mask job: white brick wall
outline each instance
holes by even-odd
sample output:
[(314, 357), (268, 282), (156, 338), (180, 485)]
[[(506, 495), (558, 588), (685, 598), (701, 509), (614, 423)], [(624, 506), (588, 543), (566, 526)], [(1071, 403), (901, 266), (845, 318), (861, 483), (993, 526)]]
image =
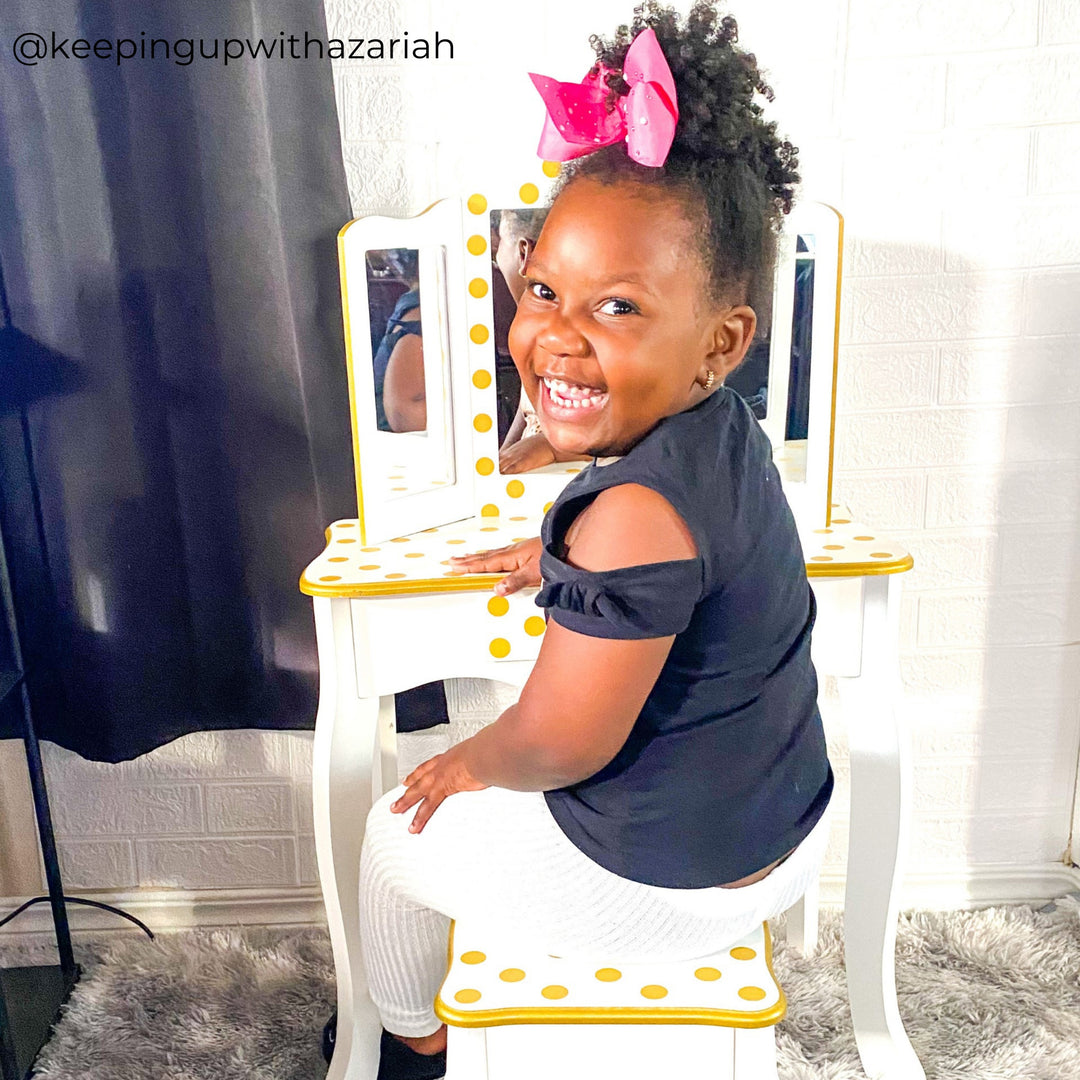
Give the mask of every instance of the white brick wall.
[[(807, 193), (844, 209), (847, 232), (836, 487), (861, 520), (903, 534), (919, 564), (909, 579), (903, 621), (904, 716), (912, 730), (917, 770), (912, 872), (1052, 862), (1065, 851), (1080, 730), (1080, 211), (1080, 7), (1074, 0), (759, 0), (736, 6), (744, 42), (768, 67), (778, 96), (773, 113), (802, 149)], [(524, 9), (484, 0), (377, 0), (363, 5), (326, 0), (331, 32), (345, 37), (442, 32), (456, 43), (453, 62), (337, 63), (334, 75), (354, 213), (412, 213), (442, 194), (461, 191), (506, 162), (531, 161), (541, 118), (525, 69), (576, 79), (588, 66), (587, 34), (607, 30), (630, 15), (631, 0), (557, 0)], [(47, 757), (65, 867), (72, 887), (105, 888), (136, 884), (192, 887), (289, 886), (316, 881), (309, 801), (310, 739), (307, 735), (245, 732), (196, 734), (126, 766), (94, 766), (49, 746)], [(477, 686), (455, 688), (451, 702), (469, 724), (495, 714), (498, 702)], [(827, 700), (826, 719), (843, 802), (847, 783), (843, 733)], [(828, 868), (841, 869), (844, 851), (840, 814)]]

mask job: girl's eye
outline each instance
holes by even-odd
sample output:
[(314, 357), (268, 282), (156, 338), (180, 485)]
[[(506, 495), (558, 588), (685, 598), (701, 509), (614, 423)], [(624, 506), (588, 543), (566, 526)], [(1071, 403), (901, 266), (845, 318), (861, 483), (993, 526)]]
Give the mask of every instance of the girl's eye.
[(612, 298), (607, 300), (600, 306), (599, 311), (605, 314), (620, 316), (639, 313), (637, 307), (631, 302), (627, 300), (619, 298)]
[(543, 283), (538, 281), (530, 281), (525, 288), (537, 298), (547, 301), (551, 301), (555, 300), (555, 293), (547, 286)]

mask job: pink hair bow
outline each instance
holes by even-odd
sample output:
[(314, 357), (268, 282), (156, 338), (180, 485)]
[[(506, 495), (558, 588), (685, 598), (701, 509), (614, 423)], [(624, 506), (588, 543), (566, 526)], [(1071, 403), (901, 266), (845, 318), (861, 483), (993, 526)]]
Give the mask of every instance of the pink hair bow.
[(625, 140), (629, 156), (641, 164), (656, 167), (664, 165), (673, 140), (678, 111), (673, 77), (653, 29), (647, 29), (635, 38), (625, 57), (622, 75), (630, 87), (629, 94), (617, 100), (615, 109), (608, 113), (605, 103), (609, 92), (603, 77), (612, 70), (599, 63), (580, 83), (563, 83), (549, 77), (530, 73), (530, 77), (544, 100), (547, 111), (538, 149), (539, 155), (545, 160), (568, 161)]

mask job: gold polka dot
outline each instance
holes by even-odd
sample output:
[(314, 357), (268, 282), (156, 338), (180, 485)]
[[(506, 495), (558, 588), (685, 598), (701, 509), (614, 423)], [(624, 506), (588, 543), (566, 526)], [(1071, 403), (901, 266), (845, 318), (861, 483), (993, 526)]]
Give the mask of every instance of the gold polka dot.
[(839, 525), (850, 524), (850, 519), (846, 519), (834, 518), (831, 523), (835, 525)]
[(368, 571), (376, 570), (380, 568), (379, 564), (366, 564), (359, 566), (359, 570)]
[(511, 540), (512, 543), (517, 543), (522, 542), (531, 538), (525, 537), (512, 537)]
[(498, 526), (485, 526), (478, 531), (487, 532), (498, 532)]
[(489, 599), (487, 605), (487, 610), (494, 616), (503, 616), (509, 611), (509, 601), (504, 597), (495, 596)]
[(610, 968), (600, 968), (595, 973), (595, 978), (600, 981), (605, 982), (612, 982), (617, 981), (622, 977), (622, 973), (618, 969)]
[(823, 528), (821, 529), (816, 529), (813, 531), (817, 534), (830, 534), (834, 531), (830, 528)]
[(336, 557), (331, 557), (327, 560), (334, 563), (343, 562), (348, 561), (347, 557), (335, 556)]
[(557, 177), (561, 169), (561, 165), (559, 162), (549, 161), (544, 161), (542, 164), (542, 170), (545, 175), (551, 178)]
[(466, 541), (463, 539), (457, 538), (459, 539), (449, 539), (445, 542), (449, 545), (457, 545), (464, 544)]
[[(444, 485), (446, 482), (445, 480), (438, 479), (430, 481), (433, 485), (438, 486)], [(426, 532), (430, 530), (422, 530)]]
[(408, 576), (404, 573), (400, 572), (394, 572), (384, 575), (388, 579), (402, 579)]
[(524, 627), (526, 633), (531, 636), (539, 636), (545, 633), (546, 627), (545, 620), (539, 616), (531, 616), (525, 620)]
[(409, 490), (404, 486), (397, 486), (390, 489), (394, 492), (401, 492)]
[(525, 490), (525, 486), (523, 482), (515, 479), (509, 482), (506, 487), (507, 494), (512, 498), (517, 498), (522, 496)]
[(449, 560), (440, 560), (440, 565), (448, 566), (450, 564)]
[(483, 254), (487, 248), (487, 242), (485, 238), (477, 233), (468, 238), (466, 245), (467, 249), (470, 254), (478, 256)]
[(753, 986), (741, 987), (737, 994), (746, 1001), (760, 1001), (766, 997), (766, 993), (763, 989)]
[(481, 278), (474, 278), (469, 282), (468, 289), (470, 294), (475, 298), (482, 298), (487, 294), (488, 290), (487, 282)]
[(826, 556), (820, 555), (818, 556), (812, 556), (810, 561), (833, 561), (833, 556)]
[(489, 337), (489, 332), (488, 328), (481, 324), (474, 324), (470, 329), (470, 338), (473, 343), (480, 345), (486, 343)]
[(360, 550), (364, 552), (377, 552), (382, 549), (379, 547), (362, 547)]
[(736, 947), (730, 950), (730, 955), (733, 959), (745, 961), (754, 959), (757, 955), (754, 949), (747, 947)]
[(338, 575), (327, 575), (319, 577), (319, 581), (325, 582), (340, 581), (341, 577)]
[(519, 194), (521, 201), (527, 204), (535, 203), (539, 197), (539, 189), (535, 184), (529, 183), (525, 183), (519, 190)]
[(410, 542), (410, 538), (406, 537), (398, 537), (391, 540), (392, 543), (403, 543)]
[(545, 998), (551, 1000), (558, 1000), (564, 998), (568, 995), (568, 991), (566, 987), (558, 985), (550, 985), (545, 987), (541, 991), (541, 995)]
[(718, 980), (721, 976), (720, 970), (713, 967), (703, 967), (695, 970), (695, 977), (700, 980), (709, 982)]
[(462, 963), (470, 965), (475, 965), (485, 962), (487, 958), (483, 952), (474, 950), (463, 953), (460, 958)]
[(482, 214), (487, 208), (488, 203), (485, 197), (478, 193), (474, 193), (467, 199), (467, 206), (470, 212), (477, 215)]
[(840, 504), (836, 503), (830, 503), (830, 508), (839, 508)]
[(654, 984), (643, 986), (640, 992), (642, 997), (653, 1000), (657, 1000), (666, 997), (668, 993), (667, 989), (662, 986)]
[(410, 552), (406, 553), (405, 557), (411, 559), (420, 558), (424, 557), (424, 553), (420, 552)]
[(843, 550), (844, 545), (838, 544), (827, 544), (823, 546), (823, 550)]
[(389, 475), (387, 479), (393, 480), (397, 480), (404, 479), (404, 475), (398, 474), (396, 475)]
[(499, 973), (499, 977), (502, 981), (511, 983), (522, 981), (525, 977), (525, 971), (515, 968), (508, 968)]
[(343, 529), (348, 528), (354, 528), (356, 523), (348, 522), (338, 523), (338, 527)]
[(486, 414), (479, 414), (474, 417), (473, 425), (476, 431), (484, 433), (490, 430), (492, 426), (492, 420), (490, 416)]
[(515, 516), (512, 516), (508, 519), (511, 521), (523, 521), (527, 520), (527, 516), (523, 515), (519, 515)]
[(873, 541), (876, 537), (870, 536), (859, 535), (852, 538), (856, 541), (864, 542)]
[(481, 510), (481, 517), (498, 517), (500, 512), (498, 506), (495, 504), (485, 504)]
[(893, 557), (892, 553), (880, 552), (870, 552), (872, 558), (880, 558), (885, 559)]
[(550, 510), (553, 505), (553, 502), (547, 502), (543, 508), (543, 513), (546, 514)]
[(472, 989), (463, 989), (456, 992), (454, 996), (456, 1001), (463, 1004), (471, 1004), (480, 1000), (481, 994), (478, 990)]
[(352, 544), (356, 542), (355, 538), (340, 538), (335, 542), (342, 544)]
[(564, 470), (566, 474), (577, 474), (581, 472), (581, 468), (575, 467), (567, 468)]
[(491, 458), (483, 457), (476, 461), (476, 471), (481, 475), (490, 475), (494, 470), (494, 463)]
[(440, 529), (437, 527), (421, 530), (422, 534), (430, 534), (437, 533)]
[(472, 382), (475, 387), (479, 389), (484, 389), (491, 385), (492, 379), (491, 373), (483, 368), (473, 373)]
[(500, 659), (509, 655), (511, 649), (510, 644), (506, 639), (500, 638), (493, 639), (489, 646), (489, 650), (492, 656)]

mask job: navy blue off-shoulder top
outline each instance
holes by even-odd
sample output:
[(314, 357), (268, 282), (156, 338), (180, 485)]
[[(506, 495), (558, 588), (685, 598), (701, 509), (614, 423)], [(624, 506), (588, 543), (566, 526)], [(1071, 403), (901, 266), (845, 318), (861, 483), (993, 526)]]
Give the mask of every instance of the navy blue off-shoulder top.
[[(623, 747), (606, 767), (579, 783), (544, 793), (553, 817), (571, 841), (597, 863), (625, 878), (669, 888), (701, 888), (734, 882), (781, 857), (806, 837), (827, 806), (834, 785), (817, 702), (817, 682), (809, 651), (815, 606), (792, 513), (781, 488), (768, 439), (739, 395), (722, 386), (697, 406), (663, 420), (620, 460), (587, 466), (564, 490), (543, 521), (540, 604), (560, 626), (589, 636), (623, 639), (675, 636), (671, 652)], [(604, 489), (622, 483), (639, 483), (662, 494), (683, 518), (696, 542), (697, 558), (596, 572), (577, 569), (564, 561), (566, 531), (582, 510)]]

